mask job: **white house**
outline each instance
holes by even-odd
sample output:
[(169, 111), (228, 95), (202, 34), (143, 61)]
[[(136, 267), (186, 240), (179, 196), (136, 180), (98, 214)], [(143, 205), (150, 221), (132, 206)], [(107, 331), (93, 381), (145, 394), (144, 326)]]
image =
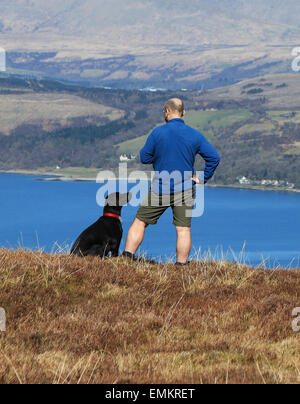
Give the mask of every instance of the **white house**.
[(123, 162), (127, 162), (135, 159), (137, 157), (134, 155), (130, 155), (129, 157), (125, 154), (124, 154), (120, 156), (120, 161)]
[(243, 185), (247, 185), (251, 184), (251, 181), (244, 176), (242, 177), (241, 177), (238, 179), (240, 184)]
[(122, 162), (127, 162), (131, 160), (125, 155), (121, 155), (120, 158), (121, 163)]

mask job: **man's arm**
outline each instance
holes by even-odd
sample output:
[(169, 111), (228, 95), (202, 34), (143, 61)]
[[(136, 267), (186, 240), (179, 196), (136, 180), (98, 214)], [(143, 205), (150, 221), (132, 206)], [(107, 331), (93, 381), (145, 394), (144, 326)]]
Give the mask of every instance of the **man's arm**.
[(140, 152), (140, 159), (142, 164), (153, 164), (154, 161), (155, 145), (154, 133), (152, 132), (150, 136), (148, 138), (145, 145), (141, 151)]
[(205, 164), (204, 177), (204, 182), (205, 184), (213, 177), (214, 173), (220, 162), (220, 157), (216, 150), (215, 149), (206, 139), (202, 134), (201, 138), (198, 152), (205, 161), (206, 165)]

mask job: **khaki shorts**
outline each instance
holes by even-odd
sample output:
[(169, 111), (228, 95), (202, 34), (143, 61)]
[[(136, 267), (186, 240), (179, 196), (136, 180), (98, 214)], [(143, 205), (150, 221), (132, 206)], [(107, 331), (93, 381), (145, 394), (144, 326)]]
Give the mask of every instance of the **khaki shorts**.
[(195, 189), (191, 189), (184, 192), (177, 193), (170, 195), (159, 195), (150, 190), (150, 191), (143, 201), (142, 204), (137, 213), (136, 218), (149, 225), (155, 225), (159, 219), (168, 208), (171, 207), (173, 212), (173, 224), (178, 227), (191, 227), (191, 222), (192, 212), (195, 201)]

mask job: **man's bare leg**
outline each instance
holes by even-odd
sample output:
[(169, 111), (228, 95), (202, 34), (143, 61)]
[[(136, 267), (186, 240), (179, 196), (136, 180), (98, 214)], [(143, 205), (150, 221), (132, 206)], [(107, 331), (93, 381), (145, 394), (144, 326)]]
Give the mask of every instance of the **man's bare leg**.
[(147, 226), (145, 223), (140, 220), (136, 218), (133, 223), (130, 229), (129, 230), (126, 243), (125, 252), (128, 252), (132, 254), (135, 254), (142, 242), (144, 238), (145, 230)]
[(188, 227), (176, 227), (177, 235), (177, 261), (178, 263), (183, 264), (187, 263), (191, 249), (192, 244), (191, 235), (191, 229)]

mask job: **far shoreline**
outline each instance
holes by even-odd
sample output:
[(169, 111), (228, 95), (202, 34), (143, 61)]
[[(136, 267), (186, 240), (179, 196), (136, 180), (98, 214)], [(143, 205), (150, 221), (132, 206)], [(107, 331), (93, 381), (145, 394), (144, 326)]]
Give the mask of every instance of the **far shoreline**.
[[(67, 174), (63, 172), (48, 170), (21, 170), (0, 170), (0, 173), (7, 174), (29, 175), (40, 176), (46, 176), (49, 178), (40, 178), (41, 181), (47, 181), (76, 182), (95, 182), (98, 174), (95, 174), (91, 176), (85, 176), (73, 174)], [(262, 191), (275, 192), (279, 192), (300, 193), (300, 189), (293, 189), (277, 187), (266, 187), (254, 185), (250, 185), (244, 186), (237, 184), (207, 184), (206, 187), (213, 188), (225, 188), (232, 189), (251, 190)], [(119, 178), (118, 180), (126, 181), (129, 178)], [(114, 181), (114, 179), (108, 179), (108, 181)], [(148, 175), (148, 172), (144, 172)], [(150, 179), (147, 180), (150, 181)]]

